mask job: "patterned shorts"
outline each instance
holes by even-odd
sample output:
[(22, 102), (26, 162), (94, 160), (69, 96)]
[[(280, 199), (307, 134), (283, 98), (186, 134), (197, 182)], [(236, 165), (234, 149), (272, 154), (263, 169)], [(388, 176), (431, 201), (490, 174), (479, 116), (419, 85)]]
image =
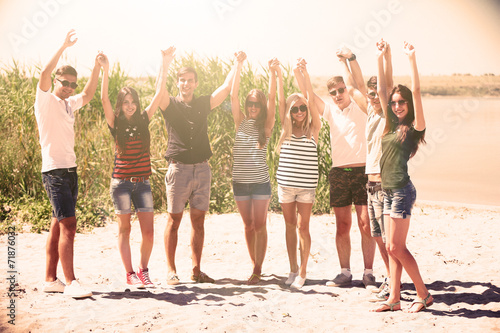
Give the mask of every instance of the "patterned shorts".
[(368, 178), (365, 172), (365, 167), (340, 168), (334, 167), (329, 171), (330, 195), (330, 207), (341, 207), (350, 206), (351, 204), (358, 205), (367, 205), (367, 198), (366, 185)]

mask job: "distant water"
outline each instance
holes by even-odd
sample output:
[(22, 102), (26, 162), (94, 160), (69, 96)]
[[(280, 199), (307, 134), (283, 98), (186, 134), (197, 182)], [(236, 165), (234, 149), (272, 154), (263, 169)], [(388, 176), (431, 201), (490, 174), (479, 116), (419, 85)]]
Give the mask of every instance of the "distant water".
[(427, 145), (421, 145), (417, 154), (410, 162), (410, 176), (417, 189), (417, 200), (423, 200), (453, 202), (472, 204), (500, 206), (500, 98), (425, 98), (423, 102), (427, 128), (426, 133)]

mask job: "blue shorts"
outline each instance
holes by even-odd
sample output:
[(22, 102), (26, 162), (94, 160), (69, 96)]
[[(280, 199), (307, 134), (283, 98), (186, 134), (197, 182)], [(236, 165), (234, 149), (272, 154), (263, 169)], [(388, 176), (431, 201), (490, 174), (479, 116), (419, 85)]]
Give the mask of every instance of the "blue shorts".
[(278, 195), (279, 203), (291, 203), (295, 202), (306, 203), (314, 203), (315, 195), (315, 189), (309, 189), (299, 188), (287, 187), (278, 185)]
[[(369, 188), (367, 184), (368, 206), (368, 212), (370, 220), (371, 233), (372, 237), (382, 237), (385, 244), (385, 238), (384, 219), (383, 215), (384, 201), (384, 193), (381, 188), (379, 181), (376, 185)], [(375, 190), (370, 190), (370, 188), (373, 189)]]
[(384, 189), (384, 215), (390, 215), (390, 217), (395, 218), (405, 219), (409, 216), (411, 216), (411, 211), (416, 200), (416, 190), (414, 186), (410, 180), (403, 188), (399, 189)]
[(233, 189), (234, 197), (235, 201), (258, 200), (267, 200), (271, 198), (271, 187), (270, 182), (262, 183), (252, 183), (248, 184), (246, 183), (239, 183), (233, 182)]
[(42, 179), (44, 187), (48, 195), (52, 208), (52, 217), (60, 221), (63, 219), (75, 216), (77, 196), (78, 196), (78, 179), (76, 167), (73, 168), (57, 169), (42, 173)]
[(199, 163), (194, 164), (170, 163), (165, 178), (167, 198), (167, 211), (172, 214), (182, 213), (188, 200), (191, 208), (197, 209), (203, 211), (209, 211), (211, 179), (211, 170), (207, 161)]
[(115, 214), (131, 214), (131, 204), (133, 203), (136, 212), (154, 212), (153, 203), (153, 199), (151, 190), (150, 181), (146, 180), (141, 182), (130, 182), (132, 181), (116, 178), (111, 178), (110, 191), (115, 210)]

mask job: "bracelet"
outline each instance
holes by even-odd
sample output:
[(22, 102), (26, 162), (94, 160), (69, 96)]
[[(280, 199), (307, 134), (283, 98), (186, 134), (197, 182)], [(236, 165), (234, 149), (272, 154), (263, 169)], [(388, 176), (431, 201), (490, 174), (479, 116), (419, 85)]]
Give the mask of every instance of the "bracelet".
[(353, 53), (351, 57), (347, 59), (350, 61), (352, 61), (356, 60), (356, 55)]

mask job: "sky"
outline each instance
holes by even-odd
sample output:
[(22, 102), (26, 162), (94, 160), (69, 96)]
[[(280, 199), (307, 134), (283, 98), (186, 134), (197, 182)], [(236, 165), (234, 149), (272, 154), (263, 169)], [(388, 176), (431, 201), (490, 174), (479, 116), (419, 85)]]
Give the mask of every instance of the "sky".
[(218, 57), (229, 61), (236, 50), (246, 51), (250, 64), (258, 68), (274, 56), (283, 63), (293, 65), (299, 56), (307, 60), (310, 74), (318, 76), (339, 75), (341, 69), (335, 54), (338, 47), (345, 44), (354, 51), (365, 75), (376, 75), (375, 44), (382, 37), (392, 45), (394, 75), (409, 75), (408, 59), (401, 50), (405, 39), (415, 45), (420, 75), (449, 75), (456, 73), (479, 75), (490, 73), (500, 76), (500, 0), (391, 0), (351, 1), (341, 0), (141, 0), (0, 0), (0, 63), (3, 68), (14, 60), (27, 65), (44, 65), (62, 44), (69, 29), (77, 30), (78, 42), (66, 51), (59, 65), (66, 63), (75, 66), (81, 75), (89, 74), (97, 52), (101, 50), (107, 54), (111, 63), (119, 61), (125, 72), (132, 76), (155, 75), (161, 61), (160, 50), (174, 44), (179, 56), (193, 52), (199, 56)]

